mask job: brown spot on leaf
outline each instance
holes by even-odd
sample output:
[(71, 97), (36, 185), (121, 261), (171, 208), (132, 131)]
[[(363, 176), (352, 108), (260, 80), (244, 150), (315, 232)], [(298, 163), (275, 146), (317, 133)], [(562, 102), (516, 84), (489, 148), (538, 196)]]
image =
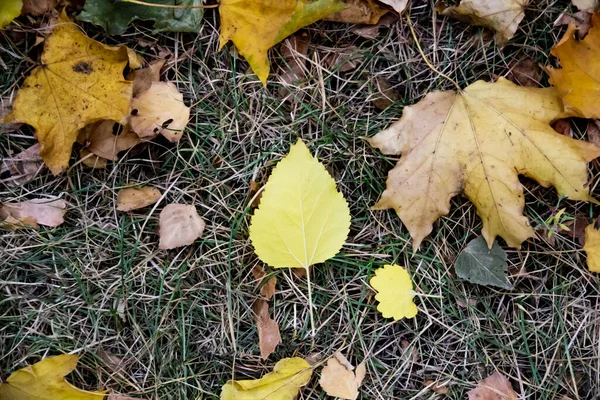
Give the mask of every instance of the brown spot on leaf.
[(82, 61), (80, 62), (79, 62), (73, 66), (73, 71), (75, 72), (82, 73), (88, 75), (89, 75), (93, 72), (93, 68), (92, 67), (89, 63)]

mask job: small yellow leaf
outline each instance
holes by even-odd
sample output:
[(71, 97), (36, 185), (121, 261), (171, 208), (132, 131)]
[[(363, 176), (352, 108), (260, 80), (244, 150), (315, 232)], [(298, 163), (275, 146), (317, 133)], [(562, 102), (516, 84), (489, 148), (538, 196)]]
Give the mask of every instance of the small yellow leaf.
[(252, 380), (228, 381), (222, 388), (220, 399), (223, 400), (292, 400), (296, 399), (300, 388), (308, 384), (312, 375), (312, 369), (309, 363), (303, 359), (298, 357), (292, 358), (285, 358), (276, 363), (272, 372), (267, 374), (260, 379)]
[(366, 367), (364, 362), (358, 365), (355, 370), (344, 356), (338, 352), (332, 357), (328, 359), (327, 364), (322, 370), (319, 384), (329, 396), (350, 400), (354, 400), (358, 398), (359, 393), (359, 389), (366, 374)]
[(396, 265), (386, 265), (382, 268), (375, 270), (375, 276), (370, 280), (370, 284), (378, 293), (375, 297), (379, 304), (377, 308), (385, 318), (392, 318), (395, 320), (399, 320), (403, 318), (412, 318), (417, 314), (418, 310), (413, 301), (415, 293), (413, 290), (413, 284), (407, 270), (400, 266)]
[(335, 182), (320, 162), (312, 156), (302, 140), (298, 140), (289, 153), (274, 169), (264, 189), (259, 206), (252, 218), (250, 229), (250, 238), (258, 256), (262, 261), (275, 268), (307, 268), (311, 265), (323, 262), (337, 254), (344, 243), (349, 232), (350, 216), (348, 205), (342, 194), (337, 190)]
[(170, 142), (176, 142), (180, 140), (183, 132), (188, 122), (190, 114), (190, 108), (185, 105), (183, 101), (183, 95), (179, 92), (174, 84), (169, 82), (153, 82), (148, 90), (142, 93), (132, 101), (131, 105), (132, 109), (131, 126), (133, 130), (142, 138), (150, 138), (160, 134), (164, 135)]
[(595, 228), (596, 222), (595, 220), (593, 223), (588, 225), (585, 229), (585, 243), (583, 249), (586, 253), (587, 257), (587, 263), (588, 269), (592, 272), (600, 273), (600, 230)]
[(0, 399), (5, 400), (103, 400), (105, 397), (105, 392), (85, 391), (79, 389), (71, 385), (64, 380), (65, 376), (75, 369), (78, 361), (78, 355), (60, 355), (58, 356), (46, 358), (32, 365), (14, 372), (7, 378), (6, 382), (0, 384)]
[(162, 194), (158, 189), (150, 186), (138, 188), (125, 188), (120, 190), (117, 197), (117, 211), (130, 211), (139, 209), (156, 203), (160, 198)]
[(12, 20), (20, 15), (21, 11), (23, 5), (22, 0), (2, 0), (0, 3), (0, 29), (1, 29), (8, 25)]
[(46, 41), (40, 64), (27, 78), (19, 90), (11, 113), (5, 117), (5, 122), (22, 122), (33, 126), (41, 146), (41, 155), (53, 174), (61, 173), (68, 164), (73, 144), (77, 137), (79, 130), (90, 123), (103, 119), (120, 121), (127, 116), (131, 99), (131, 83), (123, 78), (123, 71), (128, 62), (127, 48), (123, 46), (115, 50), (85, 36), (77, 25), (71, 22), (64, 13)]
[(197, 213), (195, 206), (182, 204), (169, 204), (161, 211), (159, 219), (160, 234), (159, 249), (171, 249), (192, 244), (195, 240), (201, 236), (205, 227), (205, 222)]

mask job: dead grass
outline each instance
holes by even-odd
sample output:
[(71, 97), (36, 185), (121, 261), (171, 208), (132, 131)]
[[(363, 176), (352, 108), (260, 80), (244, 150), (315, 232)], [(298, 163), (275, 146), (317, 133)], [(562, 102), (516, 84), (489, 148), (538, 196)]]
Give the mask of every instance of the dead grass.
[[(140, 40), (155, 41), (175, 54), (165, 77), (175, 82), (193, 108), (187, 135), (177, 147), (163, 140), (139, 147), (103, 172), (76, 164), (64, 175), (55, 178), (45, 171), (27, 185), (0, 189), (1, 200), (10, 201), (50, 194), (60, 195), (70, 204), (66, 222), (61, 228), (0, 233), (0, 378), (5, 379), (11, 371), (50, 355), (68, 352), (82, 353), (81, 368), (70, 380), (91, 390), (100, 386), (154, 400), (216, 398), (225, 380), (258, 377), (282, 357), (319, 353), (323, 358), (340, 349), (355, 363), (367, 359), (368, 372), (361, 399), (409, 399), (441, 397), (422, 386), (427, 379), (449, 384), (449, 399), (463, 399), (475, 382), (497, 369), (511, 378), (525, 399), (591, 399), (599, 395), (600, 375), (598, 279), (587, 271), (580, 245), (566, 233), (558, 234), (554, 246), (541, 238), (526, 242), (520, 251), (508, 250), (514, 291), (500, 291), (464, 283), (454, 275), (453, 262), (458, 253), (482, 228), (472, 206), (461, 196), (454, 199), (450, 215), (439, 221), (419, 252), (412, 252), (408, 234), (394, 213), (369, 210), (384, 189), (385, 176), (396, 161), (372, 149), (360, 138), (373, 135), (401, 115), (403, 106), (417, 102), (427, 91), (453, 88), (451, 83), (431, 71), (421, 59), (404, 20), (381, 30), (377, 40), (363, 39), (344, 24), (318, 23), (305, 30), (311, 35), (307, 79), (286, 89), (296, 101), (281, 100), (277, 75), (283, 62), (277, 46), (271, 53), (273, 73), (265, 90), (231, 48), (218, 52), (218, 17), (209, 9), (199, 35), (155, 34), (139, 25), (120, 38), (109, 38), (88, 24), (87, 33), (101, 40), (128, 43), (150, 60), (158, 55), (157, 47), (142, 47)], [(270, 271), (278, 280), (278, 290), (270, 307), (282, 331), (283, 342), (266, 363), (260, 359), (250, 306), (259, 293), (250, 271), (259, 262), (248, 240), (250, 179), (264, 185), (273, 167), (298, 137), (303, 138), (336, 178), (352, 209), (352, 232), (340, 255), (313, 269), (318, 335), (310, 340), (305, 281), (284, 270)], [(487, 31), (433, 15), (431, 2), (414, 2), (410, 15), (425, 53), (438, 69), (463, 84), (506, 75), (515, 61), (530, 57), (544, 66), (554, 62), (547, 55), (563, 31), (551, 23), (569, 6), (567, 1), (540, 0), (531, 5), (515, 39), (499, 50)], [(408, 267), (420, 295), (416, 301), (421, 313), (414, 319), (393, 323), (380, 317), (367, 283), (375, 267), (394, 262)], [(170, 251), (157, 250), (157, 213), (171, 201), (194, 204), (208, 224), (204, 236), (192, 246)], [(24, 56), (35, 54), (33, 32), (3, 34), (0, 45), (3, 96), (11, 96), (30, 65)], [(598, 211), (588, 204), (558, 200), (556, 193), (527, 180), (527, 213), (537, 227), (558, 208), (566, 207), (566, 215), (590, 218)], [(157, 186), (166, 195), (156, 207), (131, 213), (115, 212), (116, 191), (128, 182), (142, 182)], [(356, 45), (363, 63), (346, 73), (323, 65), (324, 55)], [(9, 156), (34, 143), (30, 130), (0, 135), (0, 155)], [(377, 94), (376, 78), (387, 78), (402, 98), (382, 112), (370, 102)], [(300, 398), (325, 398), (314, 377)], [(598, 163), (591, 164), (594, 192), (598, 181)], [(106, 354), (122, 357), (119, 363)]]

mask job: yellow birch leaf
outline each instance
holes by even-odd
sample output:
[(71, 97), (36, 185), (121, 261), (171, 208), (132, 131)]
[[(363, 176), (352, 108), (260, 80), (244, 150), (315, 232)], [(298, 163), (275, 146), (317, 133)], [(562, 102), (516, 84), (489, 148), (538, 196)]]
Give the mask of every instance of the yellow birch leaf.
[(89, 124), (102, 119), (121, 121), (127, 116), (131, 99), (131, 91), (132, 83), (123, 79), (123, 71), (128, 62), (128, 53), (125, 46), (113, 49), (89, 38), (63, 14), (58, 23), (45, 43), (40, 65), (27, 77), (18, 92), (11, 113), (5, 117), (5, 122), (24, 122), (34, 127), (41, 146), (41, 156), (54, 175), (61, 173), (68, 164), (72, 148), (80, 129)]
[(299, 29), (345, 7), (341, 0), (221, 0), (219, 7), (220, 20), (221, 20), (220, 49), (231, 39), (240, 53), (248, 62), (255, 73), (265, 86), (270, 68), (267, 55), (268, 49)]
[(600, 273), (600, 230), (595, 228), (596, 222), (595, 220), (593, 223), (588, 225), (585, 230), (585, 243), (583, 249), (586, 253), (587, 257), (587, 263), (588, 269), (592, 272)]
[(17, 17), (21, 14), (21, 10), (23, 5), (22, 0), (2, 0), (0, 3), (0, 29), (1, 29), (8, 25), (13, 19)]
[(575, 36), (576, 26), (571, 24), (558, 44), (551, 50), (551, 54), (559, 58), (562, 69), (548, 68), (549, 80), (561, 93), (565, 108), (569, 116), (598, 119), (600, 116), (600, 12), (592, 15), (592, 27), (583, 40), (577, 40)]
[(370, 285), (378, 292), (375, 298), (379, 303), (377, 308), (381, 313), (384, 318), (392, 318), (395, 320), (399, 320), (403, 318), (412, 318), (417, 314), (418, 310), (413, 301), (415, 293), (413, 290), (413, 284), (407, 270), (400, 266), (396, 265), (387, 265), (376, 270), (375, 275), (370, 281)]
[(495, 37), (497, 44), (501, 45), (513, 37), (519, 25), (525, 14), (525, 7), (529, 4), (530, 0), (461, 0), (459, 6), (441, 7), (443, 15), (449, 16), (470, 24), (483, 26), (489, 28), (494, 29), (496, 33)]
[(307, 268), (311, 265), (323, 262), (337, 254), (344, 243), (349, 232), (350, 218), (348, 205), (342, 194), (338, 191), (334, 180), (319, 161), (312, 156), (301, 139), (291, 148), (289, 153), (274, 169), (264, 189), (259, 206), (252, 218), (250, 229), (250, 238), (258, 256), (262, 261), (275, 268)]
[(298, 357), (292, 358), (285, 358), (276, 363), (272, 372), (267, 374), (260, 379), (252, 380), (231, 380), (223, 385), (220, 400), (292, 400), (296, 399), (300, 388), (308, 384), (312, 375), (312, 369), (309, 363), (303, 359)]
[(60, 355), (58, 356), (46, 358), (32, 365), (14, 372), (8, 377), (4, 383), (0, 383), (0, 399), (5, 400), (101, 400), (105, 398), (105, 392), (89, 391), (84, 391), (77, 388), (66, 382), (65, 376), (75, 369), (78, 361), (78, 355)]
[(414, 106), (406, 107), (400, 120), (368, 141), (386, 154), (403, 155), (388, 176), (386, 189), (374, 209), (394, 209), (412, 236), (415, 250), (432, 229), (435, 221), (450, 211), (450, 199), (462, 191), (476, 207), (483, 222), (482, 233), (490, 247), (496, 236), (501, 236), (510, 247), (517, 247), (534, 233), (523, 213), (525, 201), (519, 175), (530, 177), (546, 187), (554, 186), (560, 195), (576, 200), (596, 202), (589, 194), (586, 184), (587, 178), (586, 163), (600, 155), (600, 148), (593, 144), (568, 137), (555, 132), (549, 124), (564, 112), (559, 92), (554, 88), (540, 88), (520, 87), (501, 77), (496, 83), (478, 81), (457, 93), (453, 91), (439, 91), (430, 93)]

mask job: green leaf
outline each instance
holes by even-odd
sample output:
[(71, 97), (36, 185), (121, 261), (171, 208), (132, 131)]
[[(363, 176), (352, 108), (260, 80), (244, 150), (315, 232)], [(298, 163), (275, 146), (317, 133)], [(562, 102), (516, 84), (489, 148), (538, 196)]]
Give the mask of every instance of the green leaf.
[(470, 242), (457, 258), (455, 268), (459, 277), (473, 283), (483, 285), (490, 285), (510, 290), (514, 288), (509, 281), (506, 273), (507, 267), (507, 256), (504, 250), (494, 241), (492, 248), (490, 250), (484, 238), (481, 236)]
[[(154, 28), (159, 31), (198, 32), (204, 11), (202, 8), (174, 8), (156, 7), (130, 3), (124, 1), (106, 0), (86, 0), (83, 12), (79, 15), (78, 19), (102, 26), (109, 35), (117, 35), (125, 32), (129, 24), (136, 20), (155, 20)], [(144, 0), (149, 3), (168, 5), (188, 6), (203, 6), (202, 0)]]

